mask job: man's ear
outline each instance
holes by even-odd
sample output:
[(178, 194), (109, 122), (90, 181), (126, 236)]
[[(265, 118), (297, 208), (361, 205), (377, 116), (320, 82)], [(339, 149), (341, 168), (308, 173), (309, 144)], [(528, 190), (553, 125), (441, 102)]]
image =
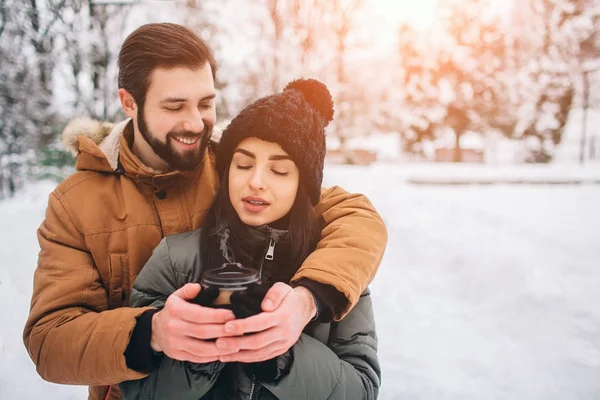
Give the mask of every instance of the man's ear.
[(119, 91), (119, 96), (123, 110), (127, 116), (133, 119), (137, 117), (137, 105), (132, 95), (125, 89), (121, 88)]

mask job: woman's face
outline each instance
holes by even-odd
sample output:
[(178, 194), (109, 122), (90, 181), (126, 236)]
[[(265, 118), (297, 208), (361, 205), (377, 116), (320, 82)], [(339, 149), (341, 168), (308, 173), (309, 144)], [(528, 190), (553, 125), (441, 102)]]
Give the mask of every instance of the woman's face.
[(299, 170), (289, 156), (278, 144), (261, 140), (257, 138), (248, 138), (239, 143), (233, 155), (229, 171), (229, 197), (234, 208), (243, 223), (252, 226), (269, 224), (283, 217), (290, 211), (295, 199), (299, 182)]

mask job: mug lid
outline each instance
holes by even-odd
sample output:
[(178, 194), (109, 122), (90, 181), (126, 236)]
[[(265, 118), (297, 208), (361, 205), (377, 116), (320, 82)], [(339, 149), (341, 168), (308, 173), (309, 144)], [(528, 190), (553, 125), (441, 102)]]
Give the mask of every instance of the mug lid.
[(259, 275), (257, 269), (246, 267), (239, 263), (224, 263), (221, 267), (207, 271), (203, 274), (202, 281), (204, 284), (224, 287), (246, 285), (259, 281)]

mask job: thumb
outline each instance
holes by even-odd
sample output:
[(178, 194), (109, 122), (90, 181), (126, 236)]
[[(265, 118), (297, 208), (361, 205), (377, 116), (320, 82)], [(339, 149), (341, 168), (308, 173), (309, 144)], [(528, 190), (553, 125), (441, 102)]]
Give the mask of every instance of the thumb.
[(182, 287), (177, 290), (172, 294), (185, 300), (189, 300), (193, 299), (198, 295), (201, 290), (201, 288), (200, 284), (196, 283), (187, 283)]
[(286, 284), (281, 282), (277, 282), (271, 287), (265, 296), (261, 304), (262, 311), (269, 312), (273, 311), (280, 306), (284, 298), (293, 290), (290, 286)]

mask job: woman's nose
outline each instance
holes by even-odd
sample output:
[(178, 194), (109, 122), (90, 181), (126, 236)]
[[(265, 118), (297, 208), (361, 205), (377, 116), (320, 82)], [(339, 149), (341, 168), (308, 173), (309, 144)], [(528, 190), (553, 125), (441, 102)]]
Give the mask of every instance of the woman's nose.
[(255, 168), (254, 172), (249, 183), (251, 188), (254, 190), (264, 190), (265, 188), (265, 183), (263, 173), (259, 168)]

